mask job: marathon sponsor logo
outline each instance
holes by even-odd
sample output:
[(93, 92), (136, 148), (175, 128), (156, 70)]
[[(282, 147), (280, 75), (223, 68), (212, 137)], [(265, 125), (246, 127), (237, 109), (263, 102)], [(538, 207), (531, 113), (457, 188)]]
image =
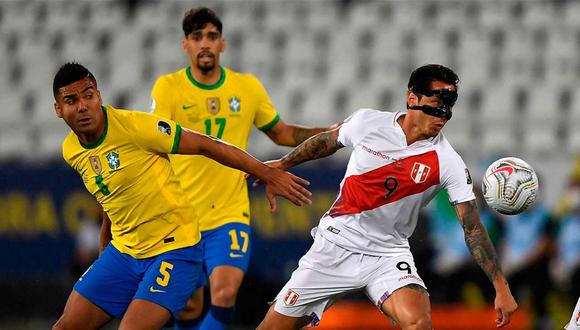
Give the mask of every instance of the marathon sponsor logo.
[(399, 278), (398, 281), (404, 281), (410, 279), (414, 279), (422, 283), (423, 282), (418, 276), (410, 274), (411, 275), (406, 275)]
[(299, 296), (299, 294), (290, 289), (289, 289), (284, 298), (284, 301), (286, 305), (293, 306), (297, 300)]
[(375, 156), (377, 156), (385, 160), (391, 160), (391, 157), (380, 152), (367, 147), (368, 146), (363, 145), (362, 148), (365, 151)]

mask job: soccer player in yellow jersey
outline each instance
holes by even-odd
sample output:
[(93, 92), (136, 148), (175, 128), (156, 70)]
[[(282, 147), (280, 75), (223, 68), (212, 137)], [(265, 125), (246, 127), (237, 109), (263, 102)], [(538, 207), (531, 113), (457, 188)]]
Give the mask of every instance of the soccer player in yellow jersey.
[[(217, 15), (209, 8), (195, 8), (185, 14), (182, 24), (184, 35), (182, 47), (189, 60), (189, 67), (160, 77), (156, 82), (152, 91), (154, 113), (173, 120), (190, 129), (207, 134), (245, 149), (252, 125), (263, 131), (276, 145), (295, 146), (312, 136), (328, 128), (307, 128), (283, 123), (271, 102), (265, 89), (255, 76), (232, 71), (220, 65), (220, 54), (224, 51), (225, 41), (222, 35), (222, 23)], [(215, 330), (224, 329), (233, 322), (234, 307), (238, 291), (249, 263), (250, 247), (250, 211), (247, 187), (243, 172), (225, 167), (207, 158), (195, 157), (171, 156), (171, 164), (191, 202), (198, 211), (204, 249), (204, 269), (209, 278), (211, 306), (201, 325), (185, 321), (197, 318), (201, 312), (203, 293), (200, 289), (192, 298), (180, 318), (183, 322), (178, 323), (179, 329), (201, 328)]]
[(302, 186), (306, 181), (281, 170), (273, 170), (238, 148), (208, 136), (183, 128), (173, 121), (152, 114), (115, 109), (104, 105), (94, 77), (83, 65), (68, 62), (58, 70), (53, 83), (56, 115), (64, 120), (73, 131), (63, 141), (63, 156), (66, 162), (80, 174), (87, 189), (99, 202), (110, 219), (112, 239), (100, 256), (78, 281), (68, 299), (63, 313), (53, 329), (98, 329), (114, 317), (121, 318), (120, 329), (159, 329), (182, 310), (191, 294), (201, 285), (202, 250), (196, 213), (172, 170), (167, 155), (176, 153), (202, 155), (265, 179), (270, 185), (266, 194), (275, 209), (275, 195), (284, 196), (298, 205), (309, 202), (309, 192)]

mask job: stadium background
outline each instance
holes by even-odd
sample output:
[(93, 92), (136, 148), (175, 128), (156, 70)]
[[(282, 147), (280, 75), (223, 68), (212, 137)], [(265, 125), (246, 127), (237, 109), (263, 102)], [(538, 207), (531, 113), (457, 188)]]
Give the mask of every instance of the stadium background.
[[(98, 230), (94, 202), (84, 189), (76, 173), (66, 167), (60, 156), (60, 144), (69, 128), (53, 114), (52, 79), (57, 68), (66, 61), (77, 60), (95, 73), (105, 103), (122, 108), (148, 110), (149, 93), (157, 76), (188, 65), (181, 49), (181, 18), (187, 8), (205, 4), (217, 11), (223, 21), (227, 47), (221, 63), (235, 70), (254, 73), (265, 86), (284, 121), (318, 127), (338, 122), (362, 106), (394, 111), (403, 110), (407, 79), (413, 68), (426, 63), (441, 63), (454, 69), (461, 77), (460, 96), (452, 119), (443, 131), (468, 164), (477, 184), (487, 164), (503, 155), (522, 157), (536, 168), (541, 178), (541, 202), (557, 214), (561, 198), (574, 179), (573, 164), (580, 151), (580, 1), (451, 0), (369, 1), (328, 0), (310, 1), (147, 1), (1, 0), (0, 5), (0, 293), (0, 329), (45, 329), (59, 316), (72, 284), (94, 255)], [(286, 280), (311, 242), (309, 230), (334, 199), (349, 153), (343, 150), (333, 157), (302, 166), (295, 172), (313, 182), (314, 205), (300, 209), (283, 202), (278, 214), (270, 215), (260, 189), (252, 192), (252, 215), (255, 233), (251, 268), (238, 300), (238, 328), (243, 329), (257, 324), (267, 309), (266, 303)], [(492, 318), (477, 319), (478, 311), (489, 307), (479, 284), (481, 273), (448, 286), (461, 286), (461, 297), (454, 302), (439, 298), (438, 287), (432, 288), (434, 310), (469, 316), (481, 329), (493, 328)], [(556, 280), (551, 284), (548, 304), (553, 328), (563, 328), (579, 293)], [(428, 284), (433, 250), (428, 219), (422, 222), (412, 242), (420, 272)], [(288, 150), (274, 145), (259, 132), (253, 132), (248, 151), (263, 160), (279, 157)], [(358, 316), (372, 306), (355, 294), (349, 301), (365, 306), (354, 309)], [(531, 287), (519, 302), (530, 325), (532, 314), (526, 313), (526, 298), (535, 291)], [(425, 213), (427, 218), (438, 209), (432, 208)], [(389, 324), (378, 314), (372, 314), (384, 324)]]

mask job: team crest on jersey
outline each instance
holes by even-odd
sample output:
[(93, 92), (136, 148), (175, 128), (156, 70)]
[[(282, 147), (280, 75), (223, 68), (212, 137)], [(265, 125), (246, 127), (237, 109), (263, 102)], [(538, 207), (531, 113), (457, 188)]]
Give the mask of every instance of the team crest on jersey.
[(294, 305), (297, 300), (299, 296), (299, 294), (290, 289), (289, 289), (285, 296), (283, 300), (285, 303), (285, 304), (290, 306)]
[(113, 151), (109, 153), (106, 156), (108, 163), (109, 167), (113, 170), (115, 170), (119, 168), (120, 166), (119, 154), (117, 152)]
[(91, 167), (95, 173), (95, 174), (100, 175), (102, 171), (102, 166), (100, 160), (98, 156), (91, 156), (90, 155), (89, 160)]
[(218, 113), (220, 109), (220, 99), (217, 97), (213, 97), (211, 98), (207, 98), (207, 109), (209, 113), (214, 114), (214, 115)]
[(241, 105), (240, 98), (236, 97), (231, 97), (233, 98), (229, 98), (228, 103), (229, 101), (229, 107), (232, 112), (240, 112), (241, 108)]
[(430, 167), (424, 164), (417, 162), (415, 162), (412, 169), (411, 173), (411, 177), (413, 181), (417, 184), (419, 184), (425, 182), (427, 178), (430, 171)]

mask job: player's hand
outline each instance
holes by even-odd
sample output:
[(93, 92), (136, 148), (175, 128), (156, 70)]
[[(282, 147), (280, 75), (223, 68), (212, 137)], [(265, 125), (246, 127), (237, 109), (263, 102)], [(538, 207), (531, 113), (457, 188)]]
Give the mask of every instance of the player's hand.
[(505, 291), (500, 291), (496, 292), (495, 304), (496, 318), (496, 327), (500, 328), (510, 323), (512, 315), (518, 307), (518, 306), (509, 289)]
[(270, 204), (271, 212), (275, 212), (277, 208), (276, 201), (276, 196), (282, 196), (298, 206), (302, 206), (304, 204), (310, 204), (312, 203), (309, 197), (313, 194), (304, 187), (310, 184), (307, 180), (303, 179), (288, 172), (276, 168), (272, 168), (271, 174), (266, 181), (266, 195)]
[[(282, 169), (281, 162), (280, 160), (270, 160), (263, 163), (273, 168), (278, 168)], [(264, 183), (258, 178), (252, 183), (252, 187), (255, 188), (259, 187), (259, 186)], [(245, 178), (248, 179), (251, 175), (249, 174), (245, 174)]]

